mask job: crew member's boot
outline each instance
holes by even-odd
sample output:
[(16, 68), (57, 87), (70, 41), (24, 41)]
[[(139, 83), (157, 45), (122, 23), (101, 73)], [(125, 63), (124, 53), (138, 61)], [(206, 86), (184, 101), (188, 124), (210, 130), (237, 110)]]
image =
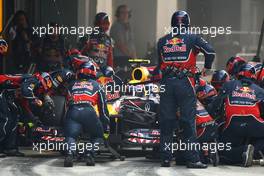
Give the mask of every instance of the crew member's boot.
[(0, 158), (2, 158), (6, 157), (6, 154), (4, 153), (1, 145), (3, 144), (1, 142), (0, 145)]
[(170, 161), (171, 160), (162, 160), (161, 165), (161, 167), (170, 167), (171, 166)]
[(85, 157), (85, 161), (87, 166), (95, 166), (95, 161), (93, 156), (91, 155), (93, 154), (87, 153)]
[(2, 158), (6, 157), (6, 155), (0, 147), (0, 158)]
[(217, 149), (216, 151), (212, 152), (214, 151), (210, 151), (209, 155), (210, 163), (214, 165), (212, 166), (216, 166), (215, 167), (219, 165), (220, 160), (219, 155)]
[(4, 150), (4, 154), (7, 156), (23, 157), (25, 156), (25, 154), (21, 152), (20, 153), (18, 149), (7, 149), (9, 150)]
[(245, 152), (243, 152), (242, 157), (242, 166), (244, 167), (248, 167), (252, 166), (253, 162), (254, 148), (254, 146), (250, 144), (247, 146), (247, 148)]
[(65, 158), (64, 163), (64, 167), (73, 167), (73, 161), (74, 157), (73, 159), (73, 153), (72, 152), (68, 152)]
[(187, 168), (204, 169), (207, 168), (207, 165), (202, 163), (203, 162), (197, 161), (199, 162), (188, 162), (187, 164)]

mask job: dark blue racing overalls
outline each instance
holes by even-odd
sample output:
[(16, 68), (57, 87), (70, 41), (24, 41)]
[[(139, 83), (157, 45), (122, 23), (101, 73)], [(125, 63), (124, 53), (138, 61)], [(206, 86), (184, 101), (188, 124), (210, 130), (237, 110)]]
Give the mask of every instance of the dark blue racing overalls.
[(90, 136), (90, 141), (93, 146), (90, 150), (85, 151), (89, 153), (94, 154), (95, 144), (99, 139), (103, 139), (103, 134), (105, 130), (107, 130), (109, 122), (109, 116), (106, 103), (105, 94), (103, 90), (100, 86), (95, 80), (90, 79), (88, 80), (77, 80), (72, 82), (69, 87), (69, 93), (67, 98), (68, 104), (68, 110), (66, 116), (66, 120), (64, 126), (64, 130), (66, 138), (66, 141), (68, 145), (68, 154), (73, 154), (76, 152), (72, 149), (76, 144), (76, 140), (82, 132), (88, 133)]
[(7, 150), (18, 150), (17, 141), (17, 124), (19, 116), (18, 108), (15, 102), (16, 97), (15, 93), (16, 89), (20, 88), (22, 77), (21, 75), (14, 75), (16, 76), (8, 75), (0, 75), (0, 154)]
[(246, 79), (242, 79), (240, 80), (236, 80), (230, 81), (224, 84), (218, 96), (214, 100), (208, 107), (209, 112), (214, 116), (221, 116), (223, 124), (221, 133), (219, 141), (225, 144), (230, 144), (230, 148), (219, 152), (220, 156), (222, 162), (226, 164), (240, 164), (242, 161), (242, 153), (245, 152), (249, 143), (254, 145), (255, 149), (254, 158), (258, 159), (261, 158), (258, 151), (264, 152), (264, 122), (263, 113), (264, 90), (250, 80)]
[[(172, 152), (167, 146), (172, 145), (173, 139), (173, 131), (177, 123), (184, 131), (181, 141), (186, 144), (196, 142), (196, 129), (195, 125), (196, 107), (196, 96), (194, 88), (194, 78), (193, 78), (196, 68), (196, 57), (199, 52), (202, 52), (205, 56), (205, 63), (204, 68), (211, 69), (215, 53), (211, 46), (202, 38), (200, 36), (192, 34), (186, 34), (176, 35), (168, 34), (158, 40), (158, 48), (159, 64), (158, 66), (162, 72), (162, 79), (161, 84), (165, 84), (165, 91), (160, 93), (160, 119), (161, 141), (161, 160), (172, 160)], [(184, 152), (185, 159), (189, 162), (196, 162), (200, 161), (198, 152), (194, 149), (189, 149)], [(181, 115), (179, 121), (176, 121), (176, 113), (178, 107)]]
[(16, 142), (17, 136), (17, 128), (18, 116), (16, 106), (12, 100), (8, 100), (8, 97), (14, 95), (7, 95), (11, 93), (7, 92), (9, 91), (1, 90), (0, 97), (0, 153), (1, 153), (5, 150), (9, 150), (16, 149), (17, 151), (17, 140)]

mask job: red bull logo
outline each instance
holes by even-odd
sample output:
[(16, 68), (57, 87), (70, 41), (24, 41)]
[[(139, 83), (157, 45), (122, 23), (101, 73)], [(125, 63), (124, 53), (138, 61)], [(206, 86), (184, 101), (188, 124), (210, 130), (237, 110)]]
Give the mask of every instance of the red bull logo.
[(166, 45), (172, 45), (183, 44), (184, 43), (184, 39), (179, 38), (175, 37), (169, 40), (167, 40)]
[(236, 90), (235, 89), (232, 93), (232, 97), (236, 97), (247, 98), (254, 100), (256, 99), (256, 94), (255, 96), (254, 90), (250, 89), (252, 88), (246, 87), (237, 87)]
[(240, 90), (241, 91), (244, 93), (252, 92), (250, 88), (248, 87), (241, 87)]
[(97, 48), (101, 50), (106, 48), (107, 47), (103, 44), (99, 44), (98, 43)]

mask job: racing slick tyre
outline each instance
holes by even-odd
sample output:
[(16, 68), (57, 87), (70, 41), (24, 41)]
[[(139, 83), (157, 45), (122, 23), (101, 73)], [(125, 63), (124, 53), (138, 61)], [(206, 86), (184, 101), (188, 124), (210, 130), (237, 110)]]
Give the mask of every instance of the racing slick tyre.
[(125, 161), (125, 156), (120, 156), (120, 161)]

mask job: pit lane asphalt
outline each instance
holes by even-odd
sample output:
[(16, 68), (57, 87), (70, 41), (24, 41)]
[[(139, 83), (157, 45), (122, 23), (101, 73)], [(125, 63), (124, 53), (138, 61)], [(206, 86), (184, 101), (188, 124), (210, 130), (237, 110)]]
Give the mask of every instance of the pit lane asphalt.
[(264, 167), (256, 166), (248, 168), (244, 168), (237, 166), (221, 166), (215, 167), (211, 166), (207, 169), (200, 170), (194, 169), (188, 169), (184, 166), (176, 166), (174, 165), (170, 168), (161, 168), (158, 160), (150, 160), (145, 158), (142, 152), (131, 151), (127, 152), (128, 155), (125, 161), (120, 161), (118, 160), (112, 161), (108, 158), (101, 158), (97, 159), (96, 167), (91, 167), (85, 166), (85, 163), (81, 162), (75, 163), (74, 168), (63, 168), (63, 157), (59, 153), (53, 152), (48, 152), (40, 154), (36, 152), (33, 152), (27, 149), (28, 150), (21, 150), (28, 156), (24, 157), (14, 157), (0, 158), (0, 176), (69, 176), (132, 176), (149, 176), (175, 176), (173, 175), (182, 176), (207, 176), (211, 175), (216, 176), (264, 176)]

